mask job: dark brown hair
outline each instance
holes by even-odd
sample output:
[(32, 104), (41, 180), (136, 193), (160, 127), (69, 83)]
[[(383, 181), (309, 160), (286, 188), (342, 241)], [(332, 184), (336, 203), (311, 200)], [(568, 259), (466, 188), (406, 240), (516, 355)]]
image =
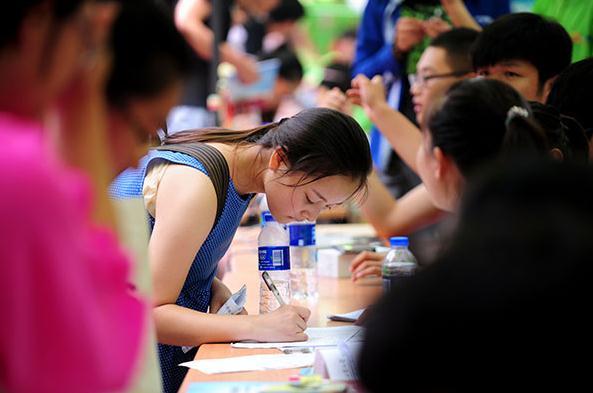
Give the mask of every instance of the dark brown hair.
[[(452, 86), (441, 100), (436, 102), (429, 108), (427, 126), (424, 132), (429, 132), (434, 147), (438, 146), (447, 155), (452, 158), (462, 174), (467, 177), (485, 164), (495, 160), (518, 155), (548, 155), (548, 142), (545, 134), (533, 119), (529, 105), (516, 90), (503, 82), (482, 78), (461, 81)], [(525, 115), (514, 115), (509, 111), (514, 107), (519, 109)]]
[(315, 108), (305, 110), (290, 118), (251, 129), (240, 131), (216, 128), (183, 131), (167, 137), (163, 143), (168, 144), (191, 143), (197, 142), (206, 143), (223, 143), (233, 145), (255, 145), (269, 149), (282, 148), (288, 169), (287, 174), (300, 172), (311, 182), (326, 177), (340, 175), (349, 177), (359, 182), (356, 192), (366, 188), (366, 179), (372, 168), (372, 161), (367, 137), (356, 121), (351, 117), (335, 110), (323, 108)]

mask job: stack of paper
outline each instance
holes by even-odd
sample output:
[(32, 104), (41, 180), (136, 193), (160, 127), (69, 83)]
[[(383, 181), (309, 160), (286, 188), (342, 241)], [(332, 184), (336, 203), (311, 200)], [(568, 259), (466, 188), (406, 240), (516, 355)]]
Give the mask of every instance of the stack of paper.
[(259, 393), (264, 389), (270, 386), (276, 386), (282, 384), (279, 382), (250, 382), (245, 381), (241, 382), (206, 382), (192, 383), (186, 393)]
[(362, 342), (356, 342), (350, 343), (346, 342), (337, 347), (325, 348), (316, 350), (314, 368), (315, 373), (335, 381), (349, 381), (358, 380), (357, 367), (357, 359), (362, 346)]
[(328, 319), (333, 320), (331, 321), (350, 322), (355, 322), (362, 314), (365, 310), (366, 309), (358, 309), (360, 310), (353, 311), (349, 313), (337, 314), (333, 314), (328, 316)]
[(180, 364), (182, 366), (197, 370), (207, 374), (253, 371), (259, 371), (309, 367), (313, 365), (315, 355), (312, 353), (298, 353), (296, 354), (279, 354), (257, 355), (216, 359), (196, 360)]
[(359, 326), (350, 326), (327, 327), (315, 328), (309, 328), (304, 331), (308, 336), (308, 340), (299, 342), (284, 342), (268, 343), (246, 342), (232, 343), (231, 346), (238, 348), (279, 348), (302, 347), (327, 347), (336, 346), (345, 341), (362, 341), (362, 335), (363, 329)]
[(212, 382), (192, 383), (186, 393), (281, 393), (340, 393), (346, 391), (346, 385), (329, 381), (325, 381), (315, 384), (276, 382), (250, 382), (245, 381), (241, 382)]
[(356, 380), (356, 368), (354, 362), (354, 349), (360, 347), (363, 336), (363, 327), (351, 325), (347, 326), (313, 328), (309, 328), (304, 331), (309, 337), (308, 341), (296, 342), (282, 342), (270, 343), (248, 342), (233, 343), (232, 346), (236, 348), (293, 348), (318, 349), (317, 354), (307, 350), (300, 353), (280, 354), (273, 354), (246, 356), (217, 359), (196, 360), (180, 364), (182, 366), (194, 369), (208, 374), (253, 371), (274, 370), (307, 367), (313, 366), (316, 357), (322, 359), (325, 373), (335, 380)]

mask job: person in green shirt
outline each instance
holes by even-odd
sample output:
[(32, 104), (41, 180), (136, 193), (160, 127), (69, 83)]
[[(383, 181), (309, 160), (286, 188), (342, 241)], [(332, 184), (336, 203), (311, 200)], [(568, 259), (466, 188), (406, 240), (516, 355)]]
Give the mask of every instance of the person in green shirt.
[(562, 25), (569, 33), (573, 42), (572, 62), (574, 62), (593, 56), (593, 2), (580, 0), (536, 0), (533, 8), (533, 12), (546, 17), (553, 19)]

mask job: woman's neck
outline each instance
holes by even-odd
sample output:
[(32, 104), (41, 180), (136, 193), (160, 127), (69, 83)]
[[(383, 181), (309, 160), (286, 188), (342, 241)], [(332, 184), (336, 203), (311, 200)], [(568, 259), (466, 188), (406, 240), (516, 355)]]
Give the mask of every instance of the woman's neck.
[(237, 146), (219, 143), (208, 143), (220, 151), (226, 159), (229, 166), (230, 176), (233, 181), (235, 188), (240, 195), (244, 195), (252, 193), (260, 193), (264, 192), (264, 176), (268, 166), (271, 150), (263, 148), (257, 145)]

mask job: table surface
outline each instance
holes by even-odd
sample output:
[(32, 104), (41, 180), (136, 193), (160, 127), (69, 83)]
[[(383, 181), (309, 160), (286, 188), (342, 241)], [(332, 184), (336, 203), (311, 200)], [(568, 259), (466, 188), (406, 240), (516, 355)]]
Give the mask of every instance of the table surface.
[[(348, 312), (363, 308), (375, 302), (382, 292), (379, 279), (371, 279), (355, 284), (348, 278), (333, 278), (319, 277), (319, 298), (315, 301), (310, 301), (305, 304), (299, 303), (311, 308), (311, 316), (308, 325), (312, 327), (317, 326), (339, 326), (345, 323), (328, 321), (327, 316), (331, 314)], [(251, 314), (257, 314), (259, 306), (259, 276), (257, 268), (257, 236), (260, 228), (239, 228), (231, 247), (230, 271), (225, 274), (223, 281), (235, 293), (243, 284), (247, 284), (247, 300), (246, 309)], [(287, 381), (290, 377), (298, 374), (299, 369), (292, 369), (216, 374), (209, 375), (198, 371), (190, 369), (179, 392), (186, 392), (192, 382), (233, 381)], [(196, 355), (195, 359), (221, 358), (261, 354), (279, 353), (278, 349), (249, 349), (233, 348), (228, 344), (206, 344), (201, 346)], [(373, 236), (374, 232), (368, 224), (338, 224), (336, 225), (317, 225), (317, 231), (318, 237), (335, 238), (348, 236), (353, 237), (364, 237)]]

